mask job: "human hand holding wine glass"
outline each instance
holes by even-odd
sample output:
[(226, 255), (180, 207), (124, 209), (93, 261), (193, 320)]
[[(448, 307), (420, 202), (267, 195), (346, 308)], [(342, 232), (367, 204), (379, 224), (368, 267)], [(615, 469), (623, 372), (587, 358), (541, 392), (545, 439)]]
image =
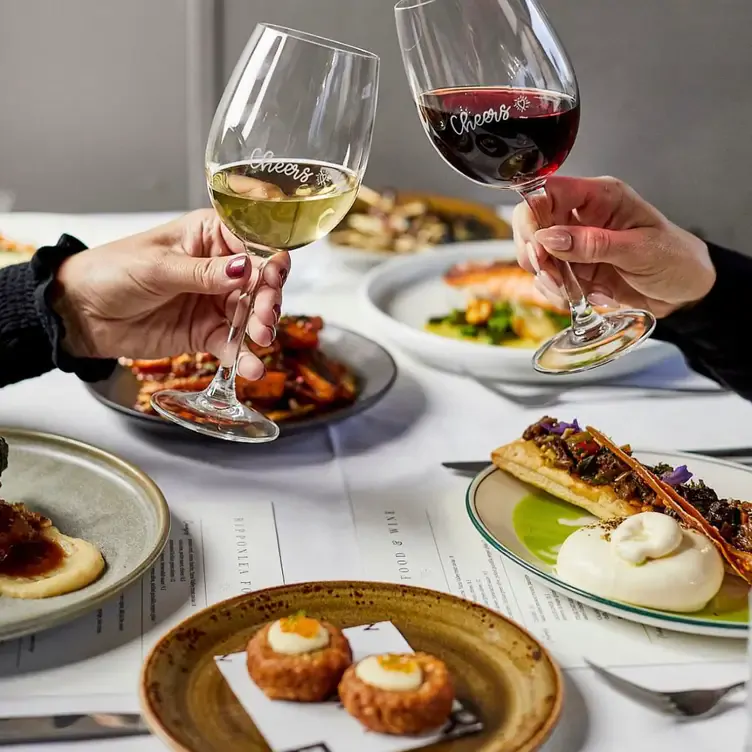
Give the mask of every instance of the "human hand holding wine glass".
[(512, 222), (518, 262), (523, 268), (538, 275), (536, 285), (541, 293), (559, 308), (564, 303), (558, 286), (552, 279), (557, 272), (552, 263), (552, 258), (568, 259), (591, 303), (606, 307), (630, 306), (648, 310), (660, 319), (682, 308), (700, 302), (714, 286), (717, 277), (706, 242), (673, 223), (627, 184), (613, 177), (583, 178), (552, 176), (546, 184), (554, 207), (552, 228), (540, 230), (528, 206), (522, 201), (515, 209)]
[[(357, 194), (369, 156), (377, 99), (379, 58), (371, 53), (307, 33), (268, 24), (257, 25), (233, 73), (214, 116), (206, 150), (206, 173), (211, 201), (224, 225), (243, 243), (248, 253), (265, 260), (280, 252), (299, 249), (325, 236), (344, 218)], [(159, 414), (193, 431), (233, 441), (253, 443), (272, 441), (280, 434), (278, 425), (236, 398), (235, 383), (239, 353), (265, 265), (256, 263), (247, 285), (238, 297), (221, 363), (211, 384), (202, 392), (161, 391), (152, 396), (152, 405)]]
[[(552, 226), (551, 203), (545, 189), (546, 178), (561, 166), (574, 144), (580, 119), (579, 93), (574, 72), (546, 17), (533, 0), (400, 0), (395, 7), (397, 27), (407, 76), (425, 132), (443, 159), (463, 176), (477, 183), (518, 192), (526, 201), (541, 228)], [(542, 373), (559, 374), (588, 370), (618, 358), (649, 336), (656, 324), (651, 312), (624, 309), (601, 315), (591, 307), (567, 261), (555, 262), (570, 309), (573, 324), (540, 347), (533, 357), (533, 367)]]

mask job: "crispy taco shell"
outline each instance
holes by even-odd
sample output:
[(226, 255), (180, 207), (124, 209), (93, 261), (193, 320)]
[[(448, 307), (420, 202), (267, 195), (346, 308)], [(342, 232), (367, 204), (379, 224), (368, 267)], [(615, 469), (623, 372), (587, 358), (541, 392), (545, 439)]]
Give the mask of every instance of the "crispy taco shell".
[(586, 429), (599, 445), (606, 448), (625, 464), (652, 489), (665, 507), (672, 510), (685, 524), (711, 540), (716, 546), (733, 571), (752, 585), (752, 555), (738, 550), (729, 544), (711, 524), (685, 499), (669, 485), (665, 483), (634, 458), (628, 455), (605, 436), (589, 425)]

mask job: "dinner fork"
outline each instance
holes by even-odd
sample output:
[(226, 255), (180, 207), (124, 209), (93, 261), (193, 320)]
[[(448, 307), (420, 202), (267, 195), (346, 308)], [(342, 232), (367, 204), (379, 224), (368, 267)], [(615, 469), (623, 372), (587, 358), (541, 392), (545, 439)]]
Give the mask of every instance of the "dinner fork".
[(682, 717), (697, 717), (705, 715), (714, 709), (722, 699), (732, 692), (746, 687), (746, 682), (738, 682), (728, 686), (715, 689), (686, 690), (671, 692), (663, 692), (655, 690), (651, 690), (626, 680), (585, 659), (586, 663), (610, 685), (630, 698), (661, 712)]

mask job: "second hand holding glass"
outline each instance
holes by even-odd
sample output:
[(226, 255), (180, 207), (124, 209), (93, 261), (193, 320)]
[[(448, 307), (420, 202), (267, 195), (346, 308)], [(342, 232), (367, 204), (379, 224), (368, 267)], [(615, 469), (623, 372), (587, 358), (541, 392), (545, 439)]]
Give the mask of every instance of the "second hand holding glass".
[[(541, 229), (552, 225), (551, 206), (545, 191), (545, 179), (561, 166), (575, 143), (580, 117), (579, 93), (574, 72), (549, 22), (533, 0), (401, 0), (395, 7), (397, 29), (408, 79), (426, 135), (444, 160), (464, 177), (482, 185), (515, 190), (527, 201)], [(541, 346), (533, 357), (534, 369), (547, 374), (561, 374), (589, 370), (620, 357), (651, 335), (656, 319), (647, 311), (619, 310), (602, 315), (592, 308), (568, 262), (556, 262), (570, 306), (572, 325)]]
[(206, 171), (211, 201), (223, 223), (245, 246), (249, 254), (261, 258), (237, 302), (221, 364), (211, 384), (199, 394), (168, 389), (152, 395), (152, 405), (160, 415), (193, 431), (237, 442), (259, 443), (276, 439), (280, 428), (265, 416), (237, 399), (235, 384), (239, 354), (256, 295), (263, 278), (265, 260), (279, 252), (299, 249), (327, 235), (342, 220), (354, 201), (365, 170), (370, 149), (377, 100), (379, 60), (374, 54), (303, 32), (261, 23), (254, 31), (230, 79), (211, 126), (206, 155)]

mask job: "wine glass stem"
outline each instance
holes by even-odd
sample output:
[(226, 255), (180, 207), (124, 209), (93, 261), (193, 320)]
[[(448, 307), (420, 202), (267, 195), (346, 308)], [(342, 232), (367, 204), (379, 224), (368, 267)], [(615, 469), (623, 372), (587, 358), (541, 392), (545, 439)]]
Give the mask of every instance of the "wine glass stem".
[[(585, 343), (601, 336), (607, 325), (603, 318), (589, 303), (569, 263), (558, 259), (552, 259), (556, 265), (562, 279), (563, 287), (567, 297), (572, 321), (572, 337), (577, 342)], [(540, 229), (551, 227), (554, 223), (551, 210), (551, 203), (545, 189), (545, 181), (519, 189), (519, 193), (529, 206), (535, 218)]]
[(231, 322), (227, 340), (221, 356), (218, 369), (212, 381), (203, 392), (203, 396), (212, 403), (213, 407), (221, 409), (230, 407), (237, 403), (235, 380), (241, 348), (246, 332), (249, 320), (254, 308), (256, 296), (261, 284), (267, 259), (262, 257), (259, 264), (252, 267), (252, 271), (248, 281), (237, 302)]

